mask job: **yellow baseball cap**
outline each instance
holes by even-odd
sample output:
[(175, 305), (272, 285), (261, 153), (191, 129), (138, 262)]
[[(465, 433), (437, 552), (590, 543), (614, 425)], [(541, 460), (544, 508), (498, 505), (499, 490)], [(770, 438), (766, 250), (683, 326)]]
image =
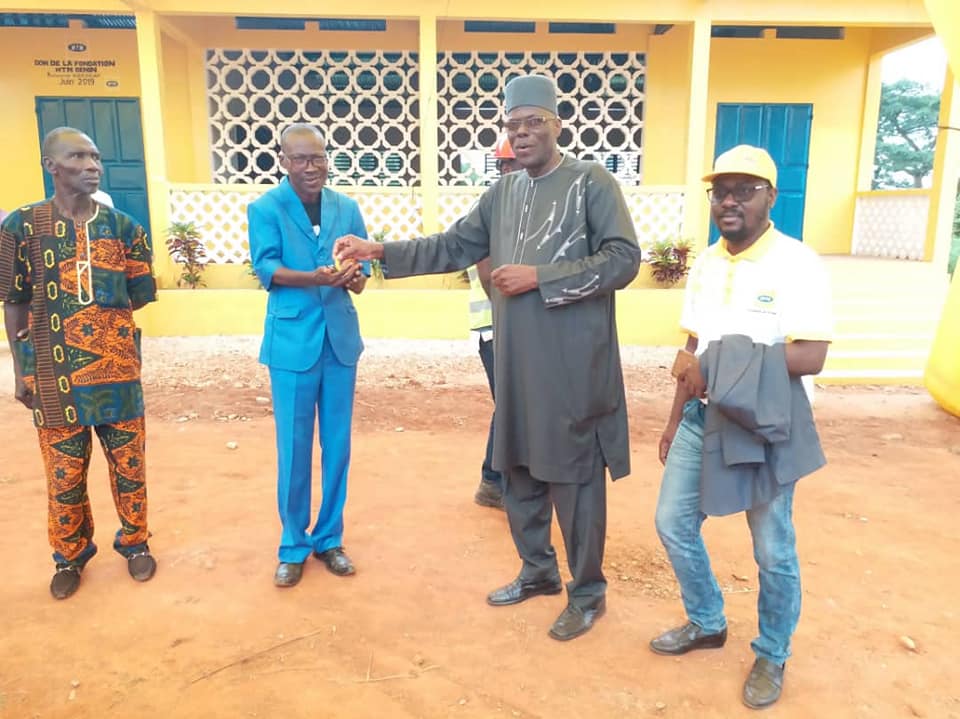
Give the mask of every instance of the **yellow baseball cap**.
[(775, 189), (777, 181), (777, 168), (773, 160), (767, 151), (759, 147), (743, 144), (734, 147), (718, 156), (715, 161), (713, 172), (706, 174), (702, 179), (707, 182), (711, 182), (718, 176), (728, 174), (742, 174), (754, 176), (768, 181)]

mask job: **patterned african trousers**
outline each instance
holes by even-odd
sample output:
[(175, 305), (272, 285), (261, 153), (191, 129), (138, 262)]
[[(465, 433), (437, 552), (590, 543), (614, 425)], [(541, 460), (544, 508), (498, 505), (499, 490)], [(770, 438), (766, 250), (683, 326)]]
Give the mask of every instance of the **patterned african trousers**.
[[(38, 428), (39, 442), (45, 466), (48, 486), (48, 532), (55, 562), (83, 566), (98, 550), (93, 541), (94, 522), (87, 490), (87, 478), (92, 448), (92, 435), (90, 426), (75, 425), (55, 428)], [(148, 536), (146, 517), (147, 507), (145, 481), (145, 419), (141, 417), (126, 421), (94, 426), (107, 460), (113, 498), (121, 524), (114, 541), (114, 549), (125, 557), (145, 549)]]

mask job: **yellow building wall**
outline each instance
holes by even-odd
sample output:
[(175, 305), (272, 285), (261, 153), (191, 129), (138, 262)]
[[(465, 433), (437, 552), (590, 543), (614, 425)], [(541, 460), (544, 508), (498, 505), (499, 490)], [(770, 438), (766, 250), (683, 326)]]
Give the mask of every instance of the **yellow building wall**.
[(440, 20), (438, 24), (438, 50), (443, 51), (529, 51), (534, 52), (557, 51), (610, 52), (647, 52), (649, 35), (653, 26), (639, 23), (617, 22), (615, 34), (562, 34), (549, 32), (549, 23), (545, 21), (537, 22), (535, 33), (514, 34), (504, 33), (487, 33), (465, 32), (463, 20)]
[[(863, 104), (872, 38), (870, 28), (847, 28), (845, 40), (798, 40), (713, 38), (711, 42), (709, 105), (704, 172), (708, 169), (714, 153), (717, 103), (812, 103), (813, 109), (803, 240), (822, 254), (849, 253), (851, 246)], [(674, 27), (667, 34), (650, 37), (644, 157), (644, 184), (682, 184), (686, 154), (685, 139), (689, 99), (691, 25)], [(916, 37), (917, 30), (884, 31), (879, 43), (906, 42)]]
[(684, 173), (686, 163), (690, 84), (690, 59), (692, 48), (692, 25), (677, 25), (663, 35), (649, 36), (649, 50), (647, 58), (646, 100), (644, 111), (643, 183), (647, 185), (683, 185), (686, 181)]
[(871, 33), (868, 29), (847, 28), (845, 40), (713, 39), (711, 52), (709, 101), (712, 115), (708, 118), (707, 146), (713, 156), (717, 103), (812, 103), (813, 109), (806, 194), (803, 241), (822, 254), (850, 253), (853, 229), (860, 134)]
[[(707, 148), (712, 157), (717, 102), (810, 102), (814, 105), (804, 239), (822, 253), (848, 253), (852, 231), (860, 127), (868, 57), (878, 47), (912, 39), (919, 31), (848, 28), (845, 41), (712, 39), (711, 46), (710, 85)], [(374, 49), (416, 49), (418, 24), (415, 20), (389, 20), (387, 33), (336, 33), (316, 31), (236, 31), (230, 17), (168, 18), (163, 20), (170, 32), (162, 35), (163, 105), (168, 179), (173, 182), (210, 182), (210, 169), (203, 55), (205, 47), (257, 47)], [(677, 25), (664, 35), (653, 36), (650, 25), (619, 23), (617, 35), (550, 35), (544, 22), (537, 23), (537, 33), (520, 37), (494, 33), (464, 33), (461, 20), (438, 22), (438, 47), (443, 50), (556, 49), (647, 51), (647, 99), (644, 123), (644, 181), (646, 185), (682, 184), (686, 151), (691, 25)], [(0, 87), (11, 109), (0, 118), (0, 126), (8, 137), (33, 138), (37, 136), (34, 95), (137, 96), (139, 92), (134, 31), (68, 29), (0, 29), (0, 56), (5, 68)], [(37, 199), (43, 193), (38, 141), (11, 143), (12, 166), (26, 170), (0, 178), (0, 206), (10, 207)], [(49, 68), (35, 67), (33, 61), (70, 58), (67, 45), (78, 42), (88, 46), (83, 57), (117, 59), (117, 68), (106, 71), (93, 87), (60, 86), (60, 77), (49, 77)], [(211, 287), (233, 280), (235, 269), (211, 271)], [(106, 87), (106, 80), (116, 81), (116, 87)]]
[[(262, 333), (267, 294), (264, 290), (237, 289), (212, 292), (200, 290), (161, 290), (158, 301), (137, 312), (136, 321), (147, 336), (257, 335)], [(362, 335), (367, 338), (461, 339), (469, 337), (468, 291), (443, 289), (369, 289), (354, 299), (359, 315)], [(634, 345), (680, 345), (685, 337), (679, 330), (683, 289), (634, 289), (617, 293), (617, 318), (620, 343)]]
[[(418, 49), (419, 27), (416, 20), (387, 20), (387, 32), (334, 32), (311, 29), (300, 31), (236, 30), (233, 17), (204, 17), (187, 19), (171, 17), (164, 20), (164, 25), (186, 43), (182, 43), (167, 34), (163, 35), (165, 88), (169, 88), (164, 97), (169, 176), (172, 182), (210, 183), (212, 179), (209, 157), (209, 139), (203, 51), (207, 48), (241, 48), (367, 50), (397, 51)], [(462, 19), (437, 22), (437, 46), (442, 51), (546, 51), (551, 50), (648, 52), (647, 41), (652, 26), (641, 24), (619, 23), (614, 35), (567, 35), (549, 34), (547, 22), (538, 22), (534, 34), (514, 35), (502, 33), (465, 33)], [(193, 137), (193, 143), (182, 143), (182, 137)], [(685, 93), (685, 85), (678, 92)]]
[[(40, 162), (40, 142), (35, 106), (36, 96), (63, 97), (139, 97), (140, 92), (135, 31), (131, 30), (95, 30), (71, 27), (66, 29), (0, 28), (0, 95), (3, 99), (3, 111), (0, 115), (0, 136), (5, 139), (4, 156), (6, 172), (0, 173), (0, 207), (8, 210), (43, 198), (43, 172)], [(76, 73), (73, 69), (77, 60), (114, 60), (117, 66), (103, 69), (95, 75)], [(71, 51), (68, 46), (79, 44), (86, 47), (82, 52)]]
[[(209, 138), (204, 63), (205, 48), (397, 50), (417, 50), (419, 26), (414, 20), (388, 20), (386, 33), (357, 32), (237, 30), (231, 17), (171, 18), (163, 20), (167, 31), (163, 36), (164, 116), (168, 177), (171, 182), (211, 183), (212, 177), (209, 156)], [(445, 20), (437, 23), (437, 46), (442, 51), (546, 51), (550, 50), (648, 52), (647, 40), (652, 28), (642, 24), (619, 23), (614, 35), (581, 35), (549, 34), (547, 22), (538, 22), (534, 34), (468, 33), (463, 30), (463, 20)], [(239, 288), (256, 286), (242, 265), (211, 265), (205, 270), (204, 279), (208, 288)], [(440, 289), (460, 286), (455, 275), (421, 277), (389, 282), (387, 287), (410, 289)], [(182, 142), (189, 135), (193, 143)]]
[(164, 129), (164, 142), (166, 153), (167, 179), (172, 182), (210, 183), (211, 179), (208, 123), (205, 94), (196, 92), (198, 82), (202, 91), (205, 77), (202, 65), (202, 51), (198, 48), (181, 42), (166, 34), (162, 34), (162, 98)]

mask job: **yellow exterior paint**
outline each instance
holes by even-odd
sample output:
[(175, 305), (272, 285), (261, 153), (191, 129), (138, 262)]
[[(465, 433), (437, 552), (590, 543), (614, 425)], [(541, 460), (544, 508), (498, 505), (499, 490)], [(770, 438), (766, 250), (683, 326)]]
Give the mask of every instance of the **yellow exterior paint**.
[[(162, 182), (207, 182), (211, 180), (202, 47), (308, 47), (417, 49), (428, 59), (431, 50), (575, 48), (647, 51), (648, 55), (647, 93), (644, 123), (644, 184), (685, 184), (695, 201), (687, 204), (684, 233), (703, 243), (708, 225), (706, 202), (700, 199), (699, 175), (711, 164), (717, 102), (811, 102), (814, 107), (804, 240), (821, 253), (849, 253), (855, 196), (873, 162), (868, 158), (874, 102), (868, 70), (877, 47), (906, 43), (929, 28), (848, 28), (845, 41), (710, 39), (708, 20), (677, 25), (664, 35), (652, 36), (650, 23), (620, 23), (615, 36), (549, 36), (543, 21), (532, 36), (465, 33), (460, 20), (389, 20), (387, 33), (338, 33), (314, 31), (237, 31), (230, 17), (170, 17), (162, 19), (151, 77), (158, 77), (163, 118), (162, 142), (146, 142), (149, 155), (165, 154), (163, 173), (150, 168), (151, 204), (159, 246), (165, 225)], [(125, 31), (3, 30), (0, 34), (14, 39), (2, 46), (10, 68), (37, 46), (62, 47), (75, 38), (109, 34), (112, 48), (130, 76), (119, 84), (139, 91), (136, 33)], [(36, 167), (33, 189), (26, 193), (23, 182), (7, 179), (4, 197), (15, 197), (17, 203), (37, 198), (41, 185), (37, 147), (18, 143), (17, 167)], [(21, 98), (24, 110), (0, 122), (17, 137), (33, 134), (32, 87), (22, 78), (12, 94)], [(425, 230), (438, 229), (431, 212), (436, 183), (429, 181), (432, 152), (424, 155)], [(163, 285), (170, 286), (170, 267), (161, 268)], [(425, 123), (434, 103), (422, 102)], [(731, 4), (709, 8), (716, 16)], [(5, 74), (3, 88), (17, 77)], [(430, 83), (424, 82), (421, 91), (426, 99)], [(423, 143), (431, 143), (433, 133), (425, 133)], [(145, 138), (151, 121), (144, 122)]]
[[(960, 417), (960, 313), (960, 272), (955, 271), (945, 306), (931, 352), (924, 378), (926, 386), (934, 398), (947, 410)], [(960, 8), (954, 0), (925, 0), (931, 17), (947, 51), (950, 70), (947, 80), (960, 76)], [(944, 97), (950, 108), (948, 116), (953, 127), (960, 126), (960, 111), (957, 85), (953, 83), (947, 87)], [(957, 152), (959, 130), (949, 130), (955, 134), (950, 137), (950, 146), (944, 151), (948, 154)], [(941, 192), (941, 206), (947, 206), (947, 201)]]
[(650, 36), (647, 63), (646, 105), (644, 111), (643, 179), (645, 184), (658, 185), (684, 185), (686, 179), (688, 123), (690, 111), (690, 83), (693, 28), (692, 24), (674, 26), (668, 33)]
[[(546, 19), (536, 19), (536, 33), (521, 35), (464, 33), (462, 19), (531, 20), (529, 7), (502, 0), (491, 0), (482, 7), (460, 0), (429, 0), (412, 4), (395, 0), (335, 0), (319, 10), (306, 0), (285, 0), (268, 8), (251, 0), (139, 0), (129, 6), (112, 0), (95, 0), (96, 9), (80, 0), (30, 0), (32, 11), (137, 11), (138, 31), (0, 29), (0, 56), (6, 69), (0, 83), (10, 109), (0, 119), (5, 136), (25, 139), (11, 145), (14, 169), (0, 183), (0, 205), (7, 207), (37, 199), (43, 191), (33, 105), (35, 94), (141, 96), (153, 223), (161, 280), (171, 288), (178, 273), (163, 251), (167, 190), (171, 183), (211, 183), (204, 48), (231, 47), (419, 51), (423, 65), (421, 92), (422, 124), (428, 129), (434, 120), (436, 91), (431, 64), (436, 51), (493, 50), (599, 50), (647, 52), (647, 69), (644, 126), (644, 183), (649, 186), (672, 185), (686, 187), (685, 233), (704, 243), (707, 229), (707, 207), (699, 177), (711, 164), (718, 102), (811, 103), (814, 109), (804, 239), (821, 253), (847, 253), (850, 249), (856, 195), (869, 188), (879, 87), (879, 55), (929, 34), (931, 28), (923, 0), (774, 0), (765, 4), (749, 0), (618, 0), (598, 6), (571, 0), (559, 0), (549, 7), (550, 20), (615, 21), (615, 35), (550, 35)], [(143, 312), (148, 334), (259, 333), (265, 295), (239, 264), (208, 267), (205, 276), (209, 288), (242, 288), (222, 291), (163, 291), (161, 302)], [(458, 285), (453, 275), (388, 281), (389, 292), (371, 289), (358, 299), (366, 336), (466, 336), (466, 302), (458, 293), (437, 291)], [(107, 47), (117, 61), (117, 88), (67, 93), (51, 92), (48, 80), (35, 74), (32, 60), (65, 52), (67, 43), (83, 41), (93, 54)], [(678, 342), (679, 290), (633, 290), (619, 294), (621, 337), (625, 343), (674, 344)], [(387, 18), (387, 32), (237, 31), (233, 15)], [(710, 24), (842, 25), (847, 37), (840, 41), (776, 40), (768, 29), (764, 40), (711, 39)], [(424, 227), (436, 230), (436, 139), (428, 130), (423, 138)], [(956, 0), (926, 0), (932, 12), (957, 13)], [(665, 35), (653, 35), (654, 24), (673, 25)], [(943, 224), (947, 208), (934, 221)]]
[[(175, 39), (168, 34), (162, 33), (162, 103), (164, 110), (164, 141), (166, 148), (167, 179), (172, 182), (211, 182), (211, 169), (208, 121), (206, 111), (206, 89), (204, 83), (203, 51), (195, 45)], [(193, 138), (186, 143), (183, 138)]]
[[(435, 15), (422, 15), (420, 19), (419, 46), (420, 74), (419, 72), (420, 112), (421, 123), (427, 128), (435, 128), (438, 122), (437, 93), (437, 20)], [(422, 213), (422, 226), (424, 234), (432, 234), (440, 230), (438, 215), (439, 180), (438, 139), (436, 132), (420, 131), (420, 171), (423, 196)]]
[(871, 33), (871, 44), (870, 51), (872, 55), (882, 55), (935, 36), (930, 27), (895, 28), (889, 27), (887, 28), (872, 28)]
[[(37, 96), (64, 97), (140, 97), (140, 88), (136, 33), (132, 30), (93, 30), (72, 27), (67, 29), (0, 28), (0, 95), (4, 103), (4, 111), (0, 115), (0, 135), (6, 139), (4, 154), (5, 170), (0, 176), (0, 207), (8, 210), (43, 198), (44, 190), (35, 102)], [(116, 60), (116, 67), (103, 69), (97, 78), (92, 78), (93, 84), (79, 84), (81, 77), (70, 74), (59, 75), (53, 66), (39, 66), (36, 62), (63, 62), (77, 59), (94, 60)], [(88, 48), (82, 53), (70, 52), (66, 46), (80, 42)], [(115, 82), (117, 86), (108, 86), (106, 82)]]
[(941, 39), (947, 52), (949, 63), (955, 76), (960, 77), (960, 7), (955, 0), (924, 0), (924, 5), (938, 35)]
[(650, 24), (618, 22), (614, 34), (562, 35), (550, 34), (547, 21), (536, 21), (534, 33), (511, 34), (505, 33), (469, 33), (464, 30), (463, 20), (439, 20), (438, 25), (438, 48), (447, 51), (526, 51), (541, 52), (555, 50), (573, 50), (587, 52), (647, 52), (649, 39), (653, 28)]
[[(798, 40), (713, 38), (710, 42), (708, 102), (703, 113), (691, 108), (691, 99), (697, 95), (690, 83), (694, 25), (676, 26), (664, 35), (650, 37), (644, 156), (644, 184), (685, 183), (684, 166), (691, 161), (699, 165), (699, 175), (707, 171), (713, 154), (718, 103), (812, 103), (813, 109), (805, 214), (805, 242), (824, 255), (850, 253), (857, 190), (869, 190), (872, 174), (880, 85), (878, 56), (872, 56), (876, 46), (902, 45), (929, 34), (929, 28), (847, 28), (845, 40)], [(687, 233), (704, 244), (709, 222), (704, 199), (697, 217), (694, 205), (687, 205)], [(701, 117), (705, 120), (702, 161), (696, 159), (695, 127), (691, 132), (690, 123)], [(699, 197), (702, 184), (692, 182), (691, 189)]]
[(857, 182), (856, 191), (863, 192), (872, 190), (874, 170), (876, 155), (877, 133), (879, 121), (879, 113), (882, 90), (882, 55), (873, 53), (868, 60), (863, 99), (863, 113), (861, 119), (861, 125)]
[(702, 181), (703, 161), (708, 146), (705, 134), (705, 127), (709, 126), (711, 113), (715, 117), (709, 98), (709, 78), (712, 65), (711, 54), (711, 27), (709, 21), (701, 18), (694, 22), (692, 36), (692, 47), (690, 55), (690, 95), (687, 123), (685, 171), (685, 195), (686, 199), (683, 226), (683, 237), (694, 238), (694, 248), (703, 249), (707, 244), (707, 204), (703, 191), (704, 185)]
[[(200, 290), (162, 290), (158, 301), (137, 312), (137, 322), (147, 336), (256, 335), (262, 333), (267, 293), (262, 290), (223, 290), (215, 292)], [(369, 289), (354, 299), (360, 319), (362, 336), (369, 338), (462, 339), (469, 336), (468, 290), (393, 290)], [(682, 298), (682, 289), (626, 290), (617, 294), (617, 313), (620, 342), (633, 345), (675, 345), (683, 343), (683, 334), (678, 330)]]
[[(841, 25), (853, 22), (864, 25), (906, 25), (927, 26), (929, 22), (922, 0), (829, 0), (822, 1), (784, 0), (763, 3), (752, 0), (620, 0), (605, 2), (602, 7), (579, 0), (556, 0), (542, 11), (554, 20), (604, 21), (612, 19), (618, 22), (671, 23), (690, 21), (707, 10), (714, 21), (721, 24), (760, 24)], [(404, 0), (332, 0), (323, 6), (323, 17), (415, 18), (421, 15), (455, 18), (488, 18), (508, 20), (529, 20), (535, 13), (529, 5), (505, 0), (489, 0), (480, 8), (474, 0), (422, 0), (414, 4)], [(265, 15), (296, 17), (314, 17), (318, 15), (317, 4), (311, 0), (288, 0), (266, 8), (260, 0), (213, 0), (204, 4), (191, 0), (142, 0), (143, 5), (163, 14), (182, 15)], [(79, 0), (32, 0), (29, 5), (59, 11), (65, 3)]]
[[(173, 16), (166, 18), (166, 25), (192, 40), (196, 47), (244, 48), (249, 47), (288, 49), (379, 50), (391, 51), (416, 50), (418, 46), (418, 23), (416, 19), (403, 20), (390, 18), (387, 22), (387, 32), (354, 32), (320, 31), (315, 28), (304, 30), (236, 30), (233, 15), (264, 15), (263, 8), (258, 12), (249, 13), (226, 11), (225, 16), (217, 16), (215, 8), (218, 4), (225, 9), (230, 3), (202, 3), (204, 9), (201, 17), (183, 17)], [(285, 14), (280, 7), (270, 7), (270, 15), (281, 16)], [(315, 17), (319, 14), (315, 8), (304, 16)], [(324, 7), (323, 17), (336, 17), (330, 13)], [(377, 13), (374, 17), (385, 18), (384, 14)], [(348, 12), (347, 17), (360, 17)]]
[(857, 149), (860, 145), (861, 101), (864, 96), (870, 31), (862, 28), (847, 28), (845, 40), (786, 40), (764, 39), (750, 40), (714, 38), (712, 45), (710, 87), (710, 111), (708, 115), (707, 142), (712, 154), (716, 124), (716, 103), (812, 103), (813, 110), (805, 209), (803, 241), (822, 254), (847, 254), (851, 247), (858, 168)]
[[(163, 101), (163, 83), (162, 42), (159, 22), (156, 14), (149, 11), (137, 11), (136, 16), (136, 32), (142, 92), (141, 113), (144, 153), (151, 228), (154, 234), (153, 243), (155, 248), (163, 248), (169, 223), (168, 184), (168, 172), (166, 158), (166, 139), (164, 129), (165, 105)], [(154, 273), (161, 287), (169, 286), (174, 276), (175, 266), (169, 253), (157, 250), (154, 254)]]

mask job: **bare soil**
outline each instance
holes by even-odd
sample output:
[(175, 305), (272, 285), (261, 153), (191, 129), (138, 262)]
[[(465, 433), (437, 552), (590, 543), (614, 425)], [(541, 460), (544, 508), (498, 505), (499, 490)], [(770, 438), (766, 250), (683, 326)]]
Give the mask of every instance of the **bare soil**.
[[(652, 525), (660, 473), (655, 447), (670, 402), (669, 350), (625, 352), (634, 473), (610, 487), (607, 553), (608, 611), (592, 632), (570, 643), (557, 643), (546, 632), (565, 604), (562, 597), (540, 597), (510, 608), (489, 608), (483, 599), (489, 590), (513, 578), (519, 566), (503, 513), (472, 504), (491, 406), (479, 361), (464, 344), (428, 352), (389, 342), (372, 347), (362, 362), (354, 417), (354, 447), (344, 541), (359, 570), (352, 578), (337, 578), (311, 559), (299, 586), (283, 591), (272, 586), (277, 537), (273, 432), (267, 374), (255, 361), (256, 340), (153, 340), (145, 342), (151, 546), (160, 563), (156, 578), (143, 585), (133, 582), (109, 543), (116, 524), (102, 458), (96, 451), (89, 480), (101, 552), (87, 568), (78, 594), (63, 603), (50, 598), (45, 490), (34, 430), (27, 414), (4, 389), (0, 470), (0, 558), (4, 572), (0, 598), (0, 717), (112, 717), (430, 717), (696, 717), (705, 719), (754, 716), (738, 699), (752, 659), (748, 644), (756, 633), (756, 570), (743, 517), (712, 519), (704, 528), (715, 571), (726, 594), (730, 635), (726, 647), (675, 659), (656, 656), (647, 649), (649, 638), (684, 619), (676, 584)], [(766, 715), (794, 719), (813, 717), (960, 717), (960, 578), (957, 571), (960, 548), (960, 424), (917, 388), (830, 388), (818, 390), (816, 415), (830, 464), (798, 487), (795, 511), (804, 587), (804, 606), (781, 702)], [(11, 385), (9, 355), (0, 355), (0, 377)]]

